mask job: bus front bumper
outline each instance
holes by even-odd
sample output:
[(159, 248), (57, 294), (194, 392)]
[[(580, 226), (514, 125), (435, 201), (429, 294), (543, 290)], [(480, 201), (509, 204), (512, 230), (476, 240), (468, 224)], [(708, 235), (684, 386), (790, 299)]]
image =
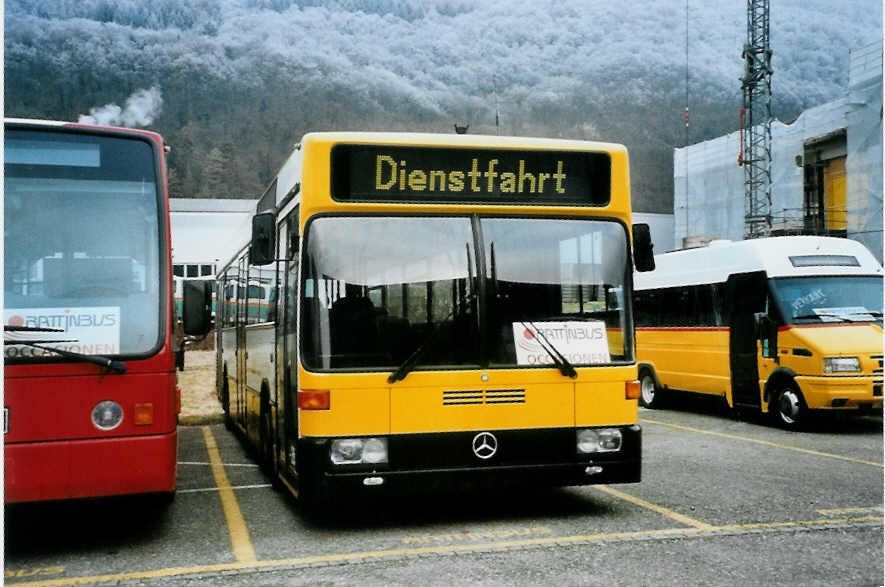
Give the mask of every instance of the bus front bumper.
[(503, 456), (499, 462), (485, 462), (476, 458), (471, 451), (457, 450), (474, 437), (475, 432), (400, 436), (389, 436), (391, 465), (375, 467), (352, 467), (331, 465), (329, 457), (329, 439), (314, 439), (298, 444), (298, 458), (307, 477), (315, 480), (317, 493), (324, 496), (353, 493), (393, 495), (405, 495), (428, 492), (444, 492), (474, 489), (495, 490), (507, 487), (553, 487), (624, 483), (635, 483), (641, 481), (641, 430), (638, 425), (621, 426), (623, 442), (620, 451), (599, 453), (577, 456), (575, 446), (575, 429), (519, 431), (495, 431), (502, 444), (521, 448)]
[(814, 410), (841, 410), (882, 409), (883, 405), (882, 386), (882, 378), (866, 376), (797, 376), (796, 381), (802, 392), (808, 408)]
[(71, 499), (142, 493), (170, 493), (175, 490), (177, 462), (177, 430), (167, 434), (130, 437), (6, 444), (4, 448), (5, 480), (5, 503)]
[(625, 461), (611, 461), (599, 464), (587, 463), (564, 465), (545, 465), (466, 469), (414, 471), (386, 471), (350, 473), (326, 473), (321, 482), (321, 493), (326, 496), (339, 493), (375, 492), (387, 495), (407, 495), (429, 492), (445, 492), (471, 490), (495, 490), (510, 487), (556, 487), (598, 484), (635, 483), (641, 481), (641, 467), (639, 459)]

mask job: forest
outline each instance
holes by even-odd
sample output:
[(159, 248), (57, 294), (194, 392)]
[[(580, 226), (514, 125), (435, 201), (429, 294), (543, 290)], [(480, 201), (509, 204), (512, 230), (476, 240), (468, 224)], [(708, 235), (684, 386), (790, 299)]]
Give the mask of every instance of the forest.
[[(742, 48), (746, 35), (746, 5), (730, 1), (668, 0), (638, 3), (611, 3), (592, 0), (540, 0), (527, 3), (504, 0), (94, 0), (6, 0), (5, 7), (4, 115), (107, 123), (150, 128), (163, 134), (170, 145), (169, 176), (172, 197), (257, 198), (304, 132), (324, 130), (391, 130), (453, 132), (453, 124), (469, 124), (469, 133), (576, 138), (624, 143), (630, 151), (634, 209), (649, 212), (672, 212), (672, 149), (737, 130), (741, 100)], [(839, 97), (847, 88), (849, 51), (882, 38), (881, 3), (870, 0), (783, 0), (772, 7), (773, 111), (785, 123), (805, 109)]]

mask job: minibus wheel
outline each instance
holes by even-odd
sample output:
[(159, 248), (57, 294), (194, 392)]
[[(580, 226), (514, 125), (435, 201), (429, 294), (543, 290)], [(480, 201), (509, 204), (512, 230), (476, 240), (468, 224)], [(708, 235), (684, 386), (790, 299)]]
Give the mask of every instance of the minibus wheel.
[(794, 430), (800, 427), (804, 420), (807, 409), (804, 399), (798, 388), (794, 385), (786, 385), (778, 390), (774, 395), (774, 399), (770, 406), (769, 410), (778, 425), (786, 429)]
[(640, 375), (640, 403), (643, 407), (652, 409), (661, 406), (661, 391), (657, 386), (653, 373), (648, 369), (643, 369)]

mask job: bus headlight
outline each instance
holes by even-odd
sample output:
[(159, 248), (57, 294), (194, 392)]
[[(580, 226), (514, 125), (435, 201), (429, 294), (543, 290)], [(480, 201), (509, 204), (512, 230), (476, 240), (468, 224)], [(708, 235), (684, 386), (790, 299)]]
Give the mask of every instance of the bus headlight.
[(365, 464), (376, 464), (388, 462), (387, 440), (382, 438), (352, 438), (350, 439), (337, 439), (332, 441), (330, 452), (331, 462), (336, 465)]
[(600, 429), (585, 429), (577, 431), (577, 450), (579, 453), (586, 454), (608, 452), (614, 452), (620, 450), (622, 442), (622, 435), (620, 430), (616, 428), (602, 428)]
[(861, 372), (860, 363), (858, 357), (827, 357), (823, 359), (823, 373)]
[(388, 459), (387, 454), (387, 446), (386, 441), (378, 438), (370, 438), (365, 441), (363, 448), (363, 462), (373, 464), (382, 463), (386, 463)]
[(111, 430), (119, 426), (123, 419), (123, 410), (120, 404), (110, 400), (106, 400), (95, 405), (92, 411), (91, 416), (92, 422), (95, 427), (101, 430)]

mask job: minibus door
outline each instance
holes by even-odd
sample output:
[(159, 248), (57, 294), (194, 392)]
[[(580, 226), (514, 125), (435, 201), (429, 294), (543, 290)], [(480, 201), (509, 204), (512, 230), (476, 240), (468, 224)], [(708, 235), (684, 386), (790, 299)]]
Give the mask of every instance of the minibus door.
[(729, 327), (729, 349), (732, 395), (733, 405), (759, 409), (761, 405), (757, 355), (758, 351), (755, 320), (755, 313), (764, 311), (767, 292), (767, 278), (764, 271), (750, 273), (736, 274), (730, 276), (726, 284), (727, 305), (730, 310)]

